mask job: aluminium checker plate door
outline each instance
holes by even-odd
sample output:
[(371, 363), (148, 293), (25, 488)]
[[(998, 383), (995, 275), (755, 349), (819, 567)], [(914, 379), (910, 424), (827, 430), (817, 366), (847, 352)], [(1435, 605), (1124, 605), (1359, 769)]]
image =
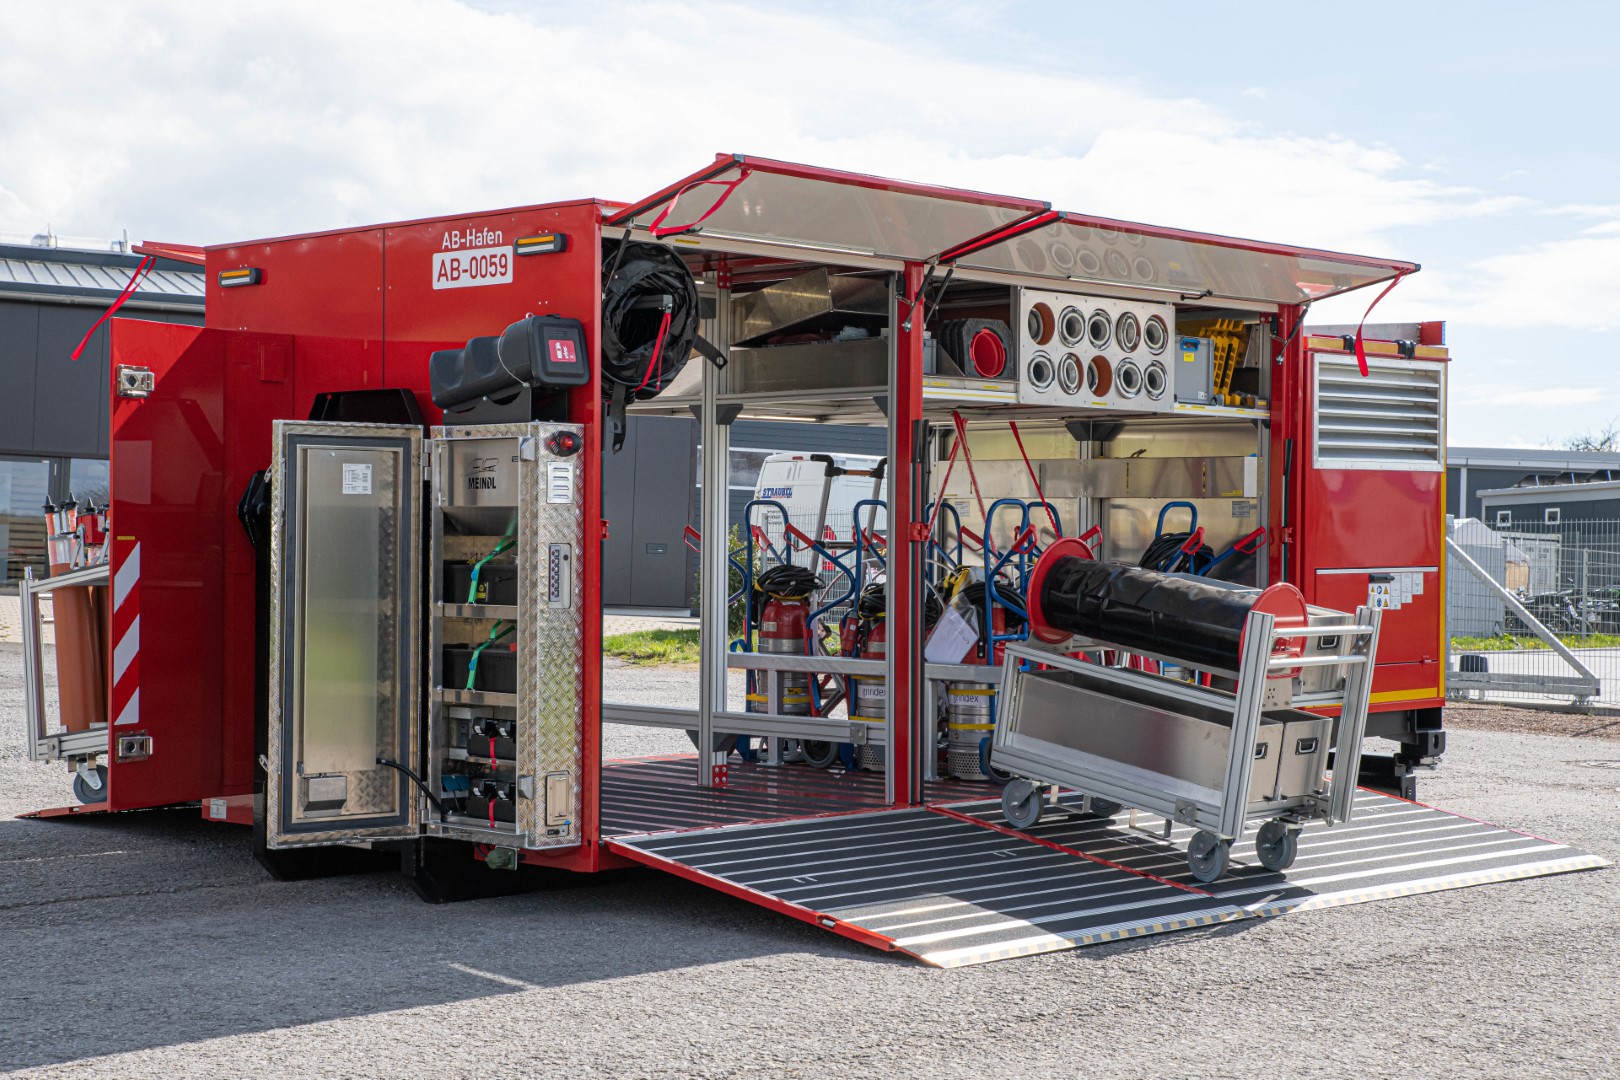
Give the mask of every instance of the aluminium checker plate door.
[(390, 761), (421, 774), (418, 746), (421, 657), (419, 625), (422, 525), (422, 432), (410, 426), (277, 421), (273, 436), (271, 558), (271, 637), (266, 818), (268, 847), (287, 848), (417, 836), (419, 796), (410, 778)]

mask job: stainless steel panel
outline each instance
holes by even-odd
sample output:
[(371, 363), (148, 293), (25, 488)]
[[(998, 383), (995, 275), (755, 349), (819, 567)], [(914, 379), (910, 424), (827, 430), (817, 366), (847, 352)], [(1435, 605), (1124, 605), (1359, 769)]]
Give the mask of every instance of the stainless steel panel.
[(435, 468), (441, 475), (436, 477), (435, 502), (442, 507), (487, 507), (508, 509), (516, 504), (519, 487), (519, 446), (517, 438), (487, 438), (448, 441), (435, 448)]
[(280, 848), (416, 836), (417, 800), (403, 774), (377, 763), (379, 756), (414, 766), (418, 731), (421, 433), (416, 427), (279, 421), (275, 424), (272, 461), (271, 612), (267, 817), (269, 846)]
[(1252, 455), (1236, 457), (1197, 456), (1193, 457), (1104, 458), (1072, 463), (1071, 473), (1078, 484), (1093, 497), (1105, 498), (1145, 497), (1156, 499), (1256, 499), (1259, 495), (1259, 477), (1263, 464)]
[(752, 349), (732, 348), (728, 368), (733, 393), (784, 392), (886, 387), (888, 380), (889, 341), (880, 336), (862, 339), (786, 345)]
[[(1080, 671), (1057, 670), (1021, 675), (1021, 702), (1016, 718), (1008, 717), (1010, 734), (1108, 759), (1215, 791), (1224, 788), (1233, 718), (1229, 712), (1159, 693), (1144, 683), (1128, 685), (1111, 684)], [(1283, 723), (1267, 717), (1262, 722), (1250, 788), (1250, 801), (1270, 799), (1276, 786)]]
[[(400, 496), (400, 450), (352, 446), (301, 446), (297, 451), (298, 484), (302, 490), (295, 588), (298, 596), (292, 705), (296, 765), (302, 774), (362, 772), (377, 769), (380, 719), (384, 738), (399, 687), (393, 647), (397, 626), (388, 610), (397, 603), (395, 565), (399, 556), (395, 505)], [(350, 809), (356, 812), (393, 809), (385, 806)]]
[(888, 291), (886, 278), (831, 274), (826, 268), (817, 268), (799, 276), (734, 298), (731, 302), (733, 341), (744, 343), (789, 330), (799, 333), (850, 326), (881, 327), (888, 315)]
[(1331, 742), (1332, 719), (1313, 716), (1288, 720), (1283, 726), (1279, 738), (1279, 779), (1282, 790), (1303, 794), (1324, 791), (1326, 786), (1325, 774)]

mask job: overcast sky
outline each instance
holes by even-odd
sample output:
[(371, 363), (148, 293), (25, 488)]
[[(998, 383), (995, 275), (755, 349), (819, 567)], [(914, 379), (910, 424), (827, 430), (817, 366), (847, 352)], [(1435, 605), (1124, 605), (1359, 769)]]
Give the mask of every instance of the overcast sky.
[[(1605, 3), (1036, 3), (948, 0), (776, 3), (333, 0), (244, 4), (6, 0), (0, 7), (0, 233), (98, 236), (208, 243), (590, 195), (632, 200), (698, 168), (717, 151), (736, 151), (1052, 201), (1056, 208), (1417, 261), (1425, 267), (1380, 304), (1374, 319), (1446, 319), (1454, 357), (1450, 442), (1455, 445), (1539, 445), (1620, 417), (1614, 367), (1620, 318), (1620, 103), (1612, 52), (1620, 27), (1620, 5)], [(1317, 308), (1313, 319), (1353, 322), (1373, 296), (1365, 292)]]

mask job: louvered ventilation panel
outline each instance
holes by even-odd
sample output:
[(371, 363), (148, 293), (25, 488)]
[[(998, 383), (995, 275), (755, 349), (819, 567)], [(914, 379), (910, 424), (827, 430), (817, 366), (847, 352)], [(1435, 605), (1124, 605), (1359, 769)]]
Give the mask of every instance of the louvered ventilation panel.
[(1364, 469), (1394, 468), (1415, 471), (1437, 471), (1443, 468), (1444, 426), (1444, 365), (1439, 363), (1389, 360), (1368, 357), (1369, 376), (1363, 377), (1354, 358), (1316, 354), (1315, 466), (1319, 468)]

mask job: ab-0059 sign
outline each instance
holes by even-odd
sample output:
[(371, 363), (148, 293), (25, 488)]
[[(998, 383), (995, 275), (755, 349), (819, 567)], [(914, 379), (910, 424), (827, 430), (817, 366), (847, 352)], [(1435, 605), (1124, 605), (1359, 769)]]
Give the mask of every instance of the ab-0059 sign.
[(443, 289), (500, 284), (512, 282), (512, 250), (508, 247), (487, 247), (478, 249), (434, 253), (432, 261), (433, 289)]

